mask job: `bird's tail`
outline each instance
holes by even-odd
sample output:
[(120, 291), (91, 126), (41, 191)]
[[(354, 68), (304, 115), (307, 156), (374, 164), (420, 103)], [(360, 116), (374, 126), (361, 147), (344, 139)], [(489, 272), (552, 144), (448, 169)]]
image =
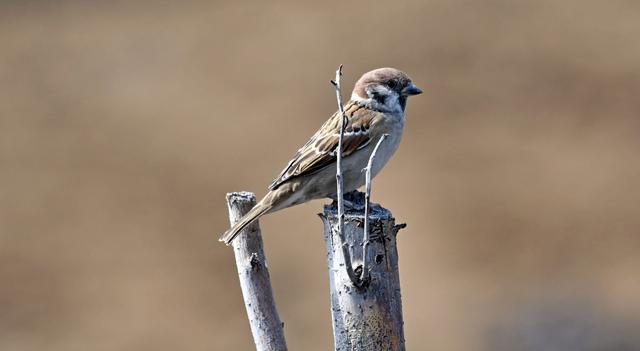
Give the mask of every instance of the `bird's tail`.
[(246, 227), (268, 212), (272, 207), (268, 205), (264, 205), (260, 203), (254, 207), (245, 215), (234, 225), (223, 234), (219, 239), (219, 241), (223, 242), (227, 245), (230, 245), (234, 238)]

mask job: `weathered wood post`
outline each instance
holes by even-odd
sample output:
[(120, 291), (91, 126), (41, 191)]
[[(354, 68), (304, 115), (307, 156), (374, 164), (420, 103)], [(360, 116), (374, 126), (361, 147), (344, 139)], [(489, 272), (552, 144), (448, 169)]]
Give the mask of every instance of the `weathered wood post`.
[[(370, 351), (405, 350), (401, 299), (396, 242), (396, 233), (406, 225), (396, 225), (391, 212), (377, 204), (372, 203), (369, 216), (371, 231), (368, 256), (371, 261), (369, 265), (369, 279), (360, 287), (355, 287), (345, 268), (345, 260), (337, 227), (339, 218), (336, 203), (325, 206), (324, 213), (320, 215), (324, 224), (324, 237), (327, 251), (330, 285), (335, 351)], [(364, 194), (357, 192), (344, 195), (347, 201), (355, 206), (345, 208), (344, 235), (351, 261), (356, 273), (362, 276), (362, 266), (364, 231)]]
[[(287, 351), (284, 335), (283, 326), (278, 315), (272, 291), (266, 260), (263, 249), (263, 243), (258, 220), (243, 230), (232, 242), (241, 287), (254, 341), (257, 351)], [(256, 203), (255, 194), (248, 192), (227, 193), (227, 202), (231, 226), (239, 221)]]

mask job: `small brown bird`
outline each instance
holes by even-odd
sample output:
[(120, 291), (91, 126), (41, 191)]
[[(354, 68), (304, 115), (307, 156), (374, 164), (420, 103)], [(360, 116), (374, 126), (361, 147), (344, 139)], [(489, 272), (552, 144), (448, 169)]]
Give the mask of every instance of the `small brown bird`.
[[(393, 68), (380, 68), (364, 74), (356, 83), (350, 99), (344, 107), (345, 114), (348, 120), (344, 130), (342, 155), (344, 188), (345, 192), (353, 191), (365, 184), (365, 175), (361, 170), (366, 167), (370, 155), (379, 138), (384, 134), (388, 134), (388, 138), (379, 148), (371, 170), (373, 177), (379, 172), (398, 148), (403, 132), (405, 117), (405, 110), (408, 96), (422, 93), (405, 73)], [(269, 191), (262, 200), (235, 225), (224, 233), (219, 240), (229, 244), (242, 229), (263, 215), (312, 200), (327, 197), (336, 199), (336, 153), (340, 131), (341, 115), (339, 111), (322, 125), (306, 144), (299, 149), (293, 158), (269, 187)]]

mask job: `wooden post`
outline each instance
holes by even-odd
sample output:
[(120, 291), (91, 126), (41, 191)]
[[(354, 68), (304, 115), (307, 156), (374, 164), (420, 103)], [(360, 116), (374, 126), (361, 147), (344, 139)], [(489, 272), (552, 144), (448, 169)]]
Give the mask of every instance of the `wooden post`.
[[(284, 335), (283, 326), (278, 315), (273, 295), (258, 221), (256, 221), (241, 232), (232, 242), (242, 292), (253, 336), (257, 351), (287, 351)], [(256, 198), (253, 193), (245, 192), (227, 193), (227, 201), (231, 226), (239, 221), (256, 203)]]
[[(371, 231), (370, 242), (367, 246), (370, 263), (369, 267), (369, 280), (361, 287), (354, 286), (345, 269), (345, 260), (337, 227), (339, 219), (338, 210), (334, 204), (324, 206), (324, 213), (320, 215), (324, 224), (324, 237), (327, 251), (335, 347), (336, 351), (405, 350), (404, 342), (402, 310), (398, 266), (398, 255), (396, 245), (396, 233), (406, 225), (397, 225), (390, 211), (372, 202), (369, 216)], [(364, 233), (364, 194), (357, 192), (345, 194), (345, 200), (354, 206), (345, 210), (344, 236), (348, 245), (350, 257), (356, 273), (362, 276), (362, 265)]]

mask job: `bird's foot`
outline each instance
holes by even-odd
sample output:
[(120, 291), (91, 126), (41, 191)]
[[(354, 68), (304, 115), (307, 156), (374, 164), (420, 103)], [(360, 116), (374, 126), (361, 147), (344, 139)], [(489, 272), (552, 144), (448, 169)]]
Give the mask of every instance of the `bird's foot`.
[[(343, 201), (344, 206), (346, 210), (354, 210), (359, 211), (364, 210), (364, 194), (356, 190), (344, 194)], [(337, 207), (337, 196), (333, 195), (330, 198), (332, 199)]]

